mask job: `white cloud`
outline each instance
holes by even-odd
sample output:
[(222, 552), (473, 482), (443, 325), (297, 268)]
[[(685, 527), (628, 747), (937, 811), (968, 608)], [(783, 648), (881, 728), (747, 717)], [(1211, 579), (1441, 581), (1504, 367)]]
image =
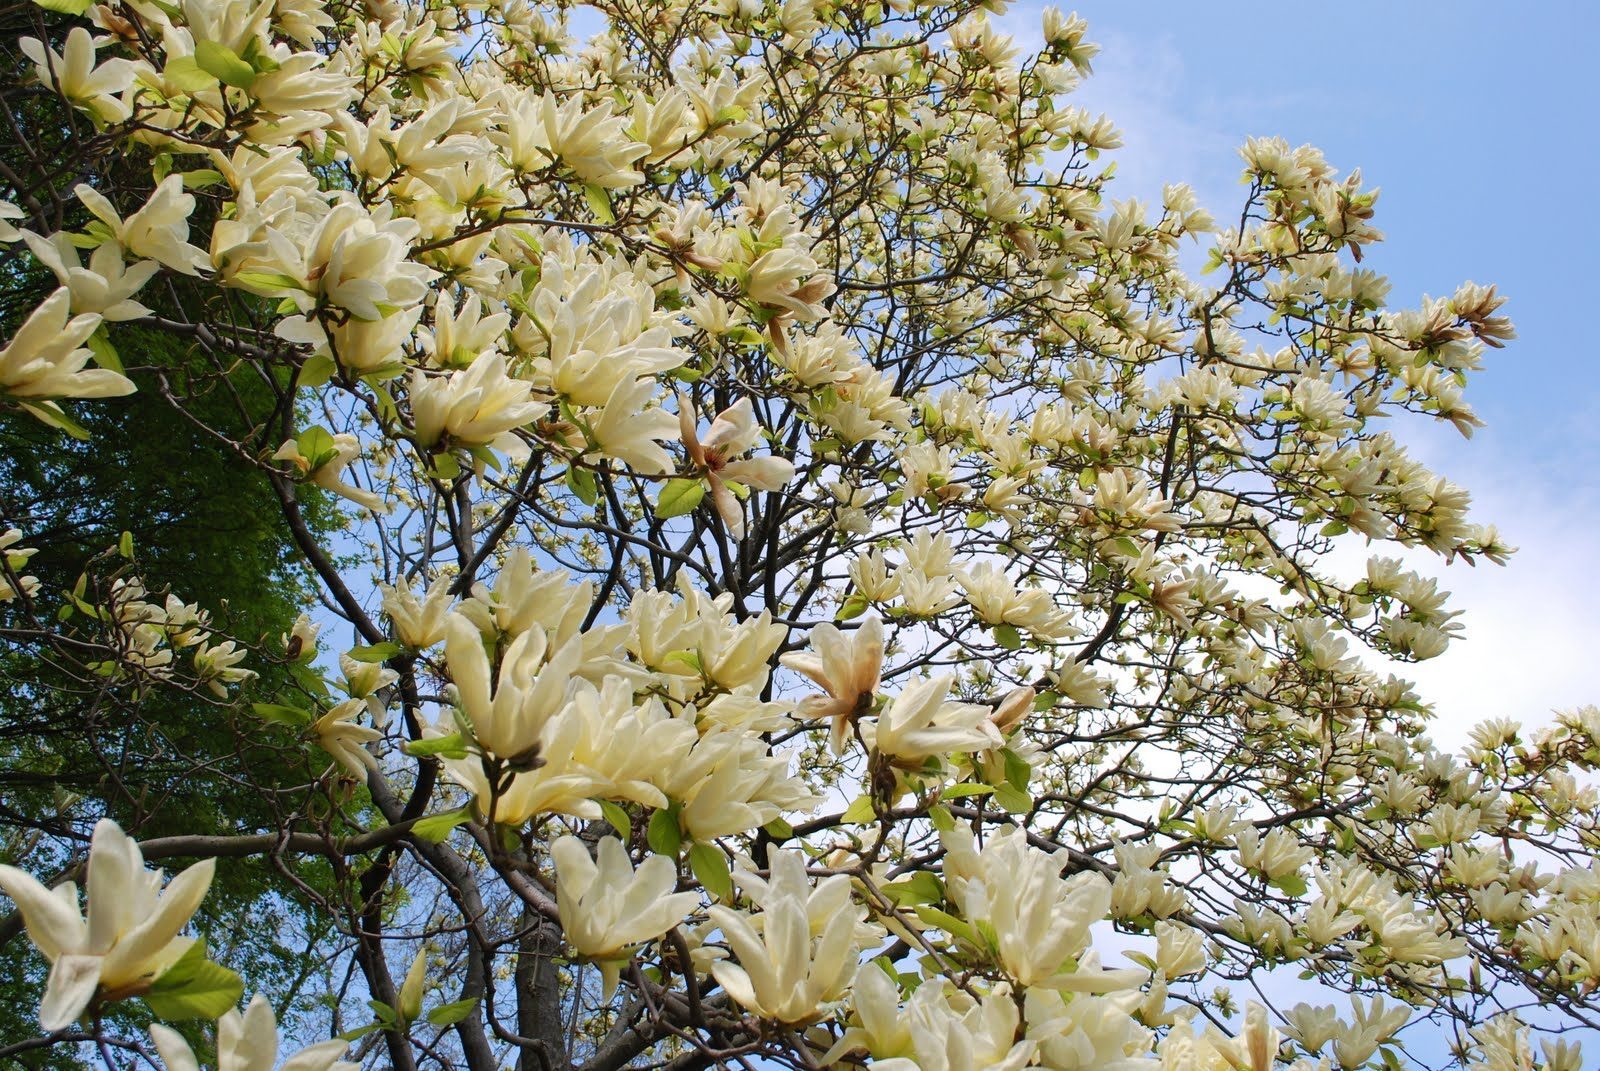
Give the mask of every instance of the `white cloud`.
[(1589, 571), (1600, 555), (1600, 495), (1552, 471), (1534, 472), (1488, 442), (1466, 444), (1429, 436), (1414, 442), (1417, 456), (1474, 492), (1473, 519), (1494, 524), (1519, 551), (1504, 568), (1485, 563), (1471, 569), (1458, 563), (1438, 572), (1442, 587), (1454, 592), (1453, 606), (1463, 611), (1464, 637), (1437, 659), (1406, 668), (1423, 696), (1434, 702), (1439, 716), (1433, 734), (1442, 747), (1458, 746), (1475, 723), (1491, 717), (1511, 717), (1533, 725), (1549, 721), (1551, 712), (1600, 701), (1600, 661), (1593, 647), (1600, 638), (1600, 604), (1591, 593)]

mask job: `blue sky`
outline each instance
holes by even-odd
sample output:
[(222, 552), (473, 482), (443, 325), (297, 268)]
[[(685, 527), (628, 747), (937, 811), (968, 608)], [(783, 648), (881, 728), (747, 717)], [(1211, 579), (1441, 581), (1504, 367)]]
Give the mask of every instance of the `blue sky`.
[[(1388, 241), (1370, 250), (1367, 265), (1390, 275), (1396, 305), (1452, 292), (1463, 279), (1499, 285), (1521, 336), (1503, 351), (1491, 351), (1466, 396), (1488, 424), (1469, 443), (1444, 426), (1408, 438), (1422, 458), (1473, 492), (1477, 519), (1497, 524), (1521, 552), (1506, 569), (1450, 567), (1441, 586), (1456, 591), (1468, 637), (1440, 659), (1410, 669), (1426, 695), (1439, 703), (1441, 744), (1458, 745), (1473, 722), (1495, 715), (1542, 722), (1552, 710), (1600, 701), (1600, 662), (1589, 646), (1600, 634), (1600, 612), (1587, 590), (1588, 572), (1600, 558), (1600, 384), (1591, 332), (1590, 260), (1600, 243), (1600, 220), (1589, 203), (1600, 169), (1600, 140), (1595, 133), (1594, 46), (1600, 39), (1600, 4), (1571, 2), (1529, 4), (1357, 2), (1302, 7), (1095, 0), (1076, 5), (1103, 50), (1076, 103), (1107, 114), (1124, 131), (1116, 195), (1156, 200), (1163, 182), (1188, 181), (1218, 218), (1228, 218), (1240, 195), (1238, 147), (1248, 135), (1274, 135), (1319, 146), (1340, 170), (1361, 167), (1368, 184), (1382, 187), (1377, 221)], [(1040, 4), (1015, 4), (998, 22), (1024, 46), (1038, 46)]]

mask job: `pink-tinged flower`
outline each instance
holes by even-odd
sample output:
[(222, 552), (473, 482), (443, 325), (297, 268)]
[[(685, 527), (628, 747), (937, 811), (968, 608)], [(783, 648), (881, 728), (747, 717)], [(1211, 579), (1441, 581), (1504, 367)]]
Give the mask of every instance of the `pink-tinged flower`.
[(685, 395), (679, 394), (680, 434), (691, 464), (706, 480), (716, 509), (735, 540), (744, 536), (744, 519), (734, 487), (774, 492), (786, 485), (794, 476), (794, 466), (788, 460), (772, 455), (734, 460), (752, 448), (761, 435), (761, 428), (755, 421), (749, 398), (743, 398), (717, 415), (703, 439), (696, 434), (693, 404)]
[(782, 656), (782, 664), (805, 675), (823, 689), (825, 694), (814, 694), (803, 699), (798, 709), (799, 716), (810, 719), (831, 719), (830, 748), (835, 755), (841, 754), (851, 726), (856, 720), (871, 711), (879, 685), (884, 653), (882, 619), (873, 615), (866, 618), (859, 629), (848, 637), (832, 624), (822, 624), (813, 629), (810, 636), (811, 653), (795, 653)]

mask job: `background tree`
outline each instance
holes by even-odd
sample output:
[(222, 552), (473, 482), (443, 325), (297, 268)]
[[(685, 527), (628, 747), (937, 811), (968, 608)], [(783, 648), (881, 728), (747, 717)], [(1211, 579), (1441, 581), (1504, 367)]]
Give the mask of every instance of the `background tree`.
[[(51, 592), (136, 578), (153, 592), (201, 593), (222, 623), (257, 644), (289, 632), (316, 597), (268, 486), (239, 482), (247, 472), (204, 430), (209, 426), (239, 433), (270, 412), (272, 397), (249, 370), (218, 368), (189, 339), (158, 328), (123, 322), (108, 325), (105, 341), (149, 366), (135, 376), (140, 392), (78, 414), (84, 438), (70, 437), (11, 406), (0, 410), (0, 517), (28, 531), (28, 570)], [(55, 600), (45, 606), (11, 606), (0, 632), (0, 840), (5, 856), (47, 874), (70, 874), (86, 843), (82, 831), (107, 814), (144, 838), (192, 832), (222, 835), (277, 827), (279, 811), (254, 786), (292, 776), (281, 755), (254, 742), (231, 708), (206, 692), (115, 688), (91, 668), (95, 656), (64, 640)], [(0, 196), (35, 203), (77, 228), (89, 218), (69, 195), (76, 181), (116, 186), (149, 181), (54, 94), (32, 83), (32, 65), (15, 47), (21, 32), (45, 33), (59, 50), (69, 21), (29, 6), (5, 11), (3, 100), (9, 119), (0, 156), (7, 163)], [(263, 861), (246, 858), (223, 873), (206, 921), (254, 914), (262, 924), (248, 941), (215, 933), (227, 960), (288, 996), (320, 962), (305, 949), (317, 926)], [(55, 275), (17, 246), (7, 247), (1, 312), (7, 336), (59, 284)], [(13, 917), (1, 931), (0, 1005), (23, 1007), (44, 978)], [(155, 307), (193, 307), (203, 296), (171, 280), (164, 294), (149, 289), (142, 298)], [(36, 1037), (35, 1023), (11, 1016), (0, 1023), (0, 1048)], [(30, 1067), (74, 1064), (70, 1049), (38, 1050), (18, 1056)], [(335, 511), (307, 496), (312, 526), (326, 537), (335, 532)], [(282, 686), (292, 679), (281, 664), (258, 662), (263, 681)], [(137, 565), (114, 555), (124, 532), (136, 549)]]
[[(1391, 308), (1387, 283), (1363, 264), (1377, 195), (1313, 151), (1262, 138), (1246, 146), (1244, 203), (1220, 228), (1185, 187), (1154, 206), (1113, 199), (1110, 122), (1070, 105), (1095, 51), (1081, 20), (1047, 12), (1041, 53), (1025, 56), (986, 21), (993, 4), (607, 4), (580, 45), (559, 9), (279, 2), (95, 7), (83, 25), (50, 38), (37, 15), (32, 93), (57, 92), (129, 162), (49, 199), (14, 185), (18, 276), (31, 261), (60, 277), (0, 352), (0, 387), (19, 417), (70, 429), (98, 405), (76, 400), (154, 390), (228, 460), (229, 484), (204, 490), (273, 503), (328, 612), (290, 629), (229, 606), (155, 604), (107, 557), (80, 587), (40, 575), (10, 542), (6, 591), (109, 690), (184, 696), (224, 711), (253, 761), (222, 763), (266, 808), (232, 836), (209, 835), (177, 808), (161, 809), (185, 831), (143, 841), (143, 858), (200, 860), (125, 928), (96, 911), (144, 862), (110, 822), (95, 823), (86, 926), (20, 868), (0, 870), (34, 943), (52, 964), (39, 1007), (44, 1041), (150, 1050), (183, 1067), (187, 1044), (156, 1026), (148, 1042), (109, 1014), (140, 1000), (159, 1019), (217, 1019), (220, 1066), (266, 1052), (275, 1026), (240, 981), (179, 937), (199, 894), (237, 858), (259, 858), (291, 884), (328, 1017), (288, 1031), (304, 1043), (341, 1032), (376, 1067), (1264, 1068), (1400, 1064), (1426, 1044), (1461, 1065), (1575, 1070), (1563, 1033), (1595, 1024), (1594, 764), (1599, 714), (1571, 715), (1530, 741), (1511, 722), (1483, 726), (1466, 756), (1442, 756), (1426, 742), (1428, 708), (1390, 666), (1439, 654), (1458, 630), (1435, 583), (1366, 544), (1500, 563), (1512, 550), (1467, 515), (1468, 495), (1412, 458), (1391, 431), (1425, 418), (1473, 428), (1461, 394), (1485, 350), (1513, 337), (1492, 286)], [(164, 369), (160, 348), (123, 344), (102, 320), (180, 340), (194, 374)], [(172, 735), (172, 751), (213, 770), (217, 741)], [(340, 497), (348, 528), (317, 523), (327, 493)], [(1198, 276), (1180, 267), (1185, 239), (1208, 243)], [(251, 974), (272, 1003), (306, 988)], [(332, 1065), (340, 1043), (310, 1049), (305, 1066)]]

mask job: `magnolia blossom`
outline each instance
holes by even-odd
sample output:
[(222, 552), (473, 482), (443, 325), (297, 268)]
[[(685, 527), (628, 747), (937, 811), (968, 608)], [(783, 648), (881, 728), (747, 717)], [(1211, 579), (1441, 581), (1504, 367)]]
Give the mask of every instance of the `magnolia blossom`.
[(107, 322), (125, 321), (148, 315), (150, 310), (132, 298), (160, 268), (155, 261), (141, 261), (131, 265), (126, 264), (121, 246), (114, 241), (101, 244), (93, 251), (87, 269), (80, 264), (78, 253), (65, 236), (59, 234), (48, 240), (29, 232), (23, 232), (23, 238), (37, 259), (53, 272), (71, 295), (71, 306), (74, 313), (97, 313)]
[(803, 1024), (815, 1020), (827, 1004), (843, 996), (857, 967), (857, 917), (850, 911), (836, 911), (825, 923), (820, 933), (814, 933), (806, 903), (791, 893), (768, 896), (763, 903), (759, 933), (746, 914), (720, 905), (709, 908), (710, 921), (723, 933), (738, 962), (718, 961), (710, 968), (714, 977), (743, 1008), (758, 1016), (790, 1024)]
[(609, 835), (600, 839), (594, 860), (580, 838), (568, 836), (557, 839), (550, 847), (557, 874), (557, 907), (567, 941), (582, 955), (599, 963), (604, 979), (604, 997), (609, 998), (632, 947), (659, 938), (699, 906), (699, 896), (693, 893), (673, 893), (677, 874), (672, 859), (653, 854), (635, 870), (621, 841)]
[(300, 475), (308, 476), (316, 485), (375, 513), (387, 512), (391, 504), (373, 491), (359, 488), (342, 481), (339, 477), (361, 454), (361, 443), (354, 434), (341, 433), (326, 440), (330, 445), (333, 452), (320, 460), (304, 455), (301, 440), (293, 439), (285, 441), (272, 456), (273, 460), (288, 461)]
[(37, 594), (41, 584), (37, 577), (21, 574), (29, 559), (37, 553), (37, 549), (20, 546), (23, 535), (21, 529), (11, 528), (0, 533), (0, 553), (9, 573), (0, 574), (0, 603), (8, 602), (20, 596), (32, 597)]
[[(85, 369), (92, 352), (82, 346), (102, 323), (99, 314), (84, 314), (69, 318), (70, 292), (64, 288), (57, 290), (31, 314), (0, 353), (0, 394), (26, 399), (89, 398), (127, 395), (135, 390), (133, 383), (120, 373), (105, 368)], [(42, 403), (54, 409), (49, 401)]]
[(413, 371), (410, 383), (410, 397), (418, 444), (432, 447), (448, 434), (453, 442), (468, 445), (488, 444), (503, 434), (528, 423), (542, 415), (546, 407), (532, 399), (529, 384), (509, 377), (503, 356), (497, 354), (477, 360), (467, 368), (442, 376), (428, 376), (420, 370)]
[(750, 398), (743, 398), (717, 415), (704, 439), (696, 435), (692, 402), (681, 392), (678, 397), (680, 434), (691, 464), (706, 480), (717, 512), (734, 538), (743, 538), (744, 518), (735, 493), (729, 486), (767, 491), (779, 490), (793, 478), (795, 470), (791, 462), (775, 456), (735, 460), (739, 455), (748, 451), (760, 437), (762, 428), (755, 422)]
[(479, 630), (464, 615), (452, 613), (446, 623), (446, 656), (462, 709), (473, 728), (474, 737), (484, 750), (515, 765), (536, 756), (543, 727), (566, 702), (570, 682), (581, 657), (581, 645), (570, 642), (551, 654), (546, 665), (547, 639), (541, 630), (529, 630), (517, 636), (502, 654), (499, 671), (491, 689), (490, 665)]
[(193, 275), (211, 266), (210, 258), (204, 251), (188, 243), (189, 219), (195, 208), (195, 198), (184, 190), (181, 174), (172, 174), (162, 180), (143, 207), (125, 220), (106, 197), (88, 185), (80, 184), (73, 190), (76, 196), (104, 227), (112, 239), (134, 256), (153, 260), (170, 269)]
[(586, 109), (582, 95), (575, 94), (559, 104), (555, 95), (546, 90), (541, 96), (528, 91), (506, 111), (490, 135), (505, 153), (507, 163), (518, 172), (537, 170), (558, 162), (570, 168), (583, 181), (603, 187), (629, 187), (643, 181), (643, 175), (631, 165), (651, 150), (648, 144), (627, 140), (628, 118), (612, 115), (613, 102), (608, 99)]
[(870, 748), (884, 755), (916, 765), (925, 758), (942, 756), (954, 752), (969, 752), (1004, 746), (1003, 737), (988, 716), (988, 709), (976, 705), (946, 702), (946, 697), (955, 679), (946, 674), (915, 682), (894, 699), (875, 721), (867, 723), (863, 731)]
[[(277, 1064), (279, 1044), (275, 1014), (266, 999), (257, 993), (242, 1014), (231, 1008), (217, 1022), (217, 1071), (297, 1071), (356, 1071), (359, 1065), (341, 1059), (350, 1043), (337, 1038), (315, 1044), (293, 1054), (281, 1065)], [(155, 1024), (150, 1027), (151, 1038), (168, 1071), (200, 1071), (199, 1063), (183, 1036), (167, 1026)]]
[(369, 770), (377, 769), (377, 760), (364, 745), (383, 738), (383, 733), (375, 728), (358, 724), (356, 719), (369, 708), (365, 700), (354, 698), (337, 704), (312, 724), (312, 731), (319, 745), (326, 751), (357, 780), (364, 780)]
[(135, 65), (127, 59), (113, 59), (96, 64), (96, 48), (110, 39), (94, 39), (86, 28), (75, 25), (68, 34), (62, 53), (57, 54), (35, 38), (23, 38), (19, 43), (21, 50), (35, 65), (35, 73), (44, 86), (55, 89), (65, 98), (104, 120), (113, 122), (128, 118), (130, 111), (127, 102), (118, 96), (131, 86), (136, 72)]
[(378, 585), (383, 598), (383, 609), (393, 626), (396, 638), (402, 643), (415, 648), (429, 648), (444, 638), (446, 618), (450, 605), (453, 578), (441, 577), (428, 587), (424, 595), (419, 599), (407, 579), (394, 586), (382, 584)]
[(38, 1013), (42, 1029), (59, 1030), (75, 1021), (98, 994), (109, 1000), (137, 994), (182, 956), (194, 940), (178, 935), (198, 908), (211, 884), (215, 861), (207, 859), (183, 871), (162, 889), (162, 871), (146, 872), (140, 847), (109, 818), (95, 825), (87, 865), (87, 917), (79, 912), (77, 887), (70, 880), (49, 891), (25, 871), (0, 864), (0, 885), (16, 904), (32, 942), (52, 965)]
[(833, 624), (824, 623), (813, 629), (808, 640), (815, 654), (794, 653), (781, 656), (782, 664), (803, 674), (825, 690), (825, 694), (809, 696), (801, 702), (797, 712), (801, 717), (831, 720), (830, 747), (835, 755), (842, 754), (852, 724), (870, 712), (878, 689), (884, 654), (882, 619), (875, 614), (867, 617), (853, 635), (847, 639)]

